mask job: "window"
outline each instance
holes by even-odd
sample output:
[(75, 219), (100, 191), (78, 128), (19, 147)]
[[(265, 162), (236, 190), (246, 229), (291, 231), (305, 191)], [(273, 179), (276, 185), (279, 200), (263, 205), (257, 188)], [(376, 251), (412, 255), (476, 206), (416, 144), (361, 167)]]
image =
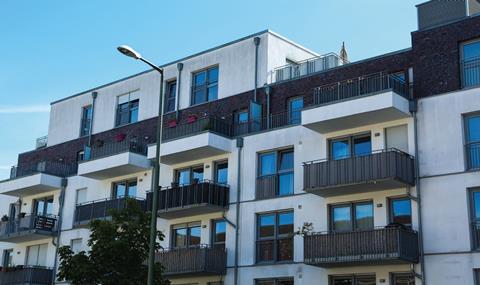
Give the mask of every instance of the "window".
[(197, 183), (203, 180), (204, 176), (204, 169), (203, 165), (200, 166), (192, 167), (184, 169), (176, 170), (176, 175), (175, 179), (178, 184), (182, 185), (186, 184), (186, 185), (190, 184)]
[(185, 247), (195, 247), (200, 246), (201, 228), (200, 222), (196, 222), (192, 223), (177, 225), (172, 227), (172, 244), (174, 248)]
[(138, 91), (119, 96), (117, 99), (117, 109), (116, 126), (119, 126), (131, 123), (137, 122), (138, 120), (139, 96)]
[(249, 119), (249, 114), (248, 110), (243, 110), (235, 113), (235, 122), (240, 124), (247, 123)]
[(171, 81), (167, 82), (167, 86), (165, 96), (164, 104), (165, 104), (164, 108), (164, 112), (166, 113), (174, 111), (175, 109), (177, 85), (176, 79)]
[(375, 285), (376, 283), (376, 279), (375, 275), (348, 275), (346, 276), (330, 276), (330, 285)]
[(407, 125), (401, 125), (399, 126), (389, 127), (385, 129), (386, 149), (389, 149), (394, 148), (405, 152), (408, 153), (408, 136)]
[(76, 192), (76, 203), (77, 205), (83, 203), (87, 202), (87, 189), (85, 188), (81, 189), (77, 189)]
[(480, 114), (476, 114), (474, 115), (470, 115), (465, 117), (465, 133), (466, 139), (465, 138), (466, 147), (467, 169), (480, 169)]
[(412, 273), (393, 273), (392, 276), (392, 284), (395, 285), (415, 285), (415, 279)]
[(215, 165), (215, 180), (217, 183), (226, 184), (228, 183), (228, 162), (226, 161), (222, 161), (224, 162), (216, 162)]
[(331, 231), (341, 232), (360, 230), (368, 230), (373, 229), (374, 225), (373, 218), (373, 204), (370, 200), (369, 202), (359, 202), (346, 204), (332, 205), (330, 206), (331, 224)]
[(335, 160), (349, 158), (352, 156), (362, 156), (371, 154), (372, 148), (371, 142), (371, 138), (370, 134), (362, 134), (336, 139), (330, 140), (330, 156), (332, 160)]
[(226, 233), (226, 221), (224, 220), (214, 220), (212, 223), (212, 243), (214, 247), (219, 248), (225, 249)]
[(255, 285), (293, 285), (294, 283), (294, 282), (293, 278), (281, 278), (277, 279), (268, 279), (256, 280)]
[(462, 86), (465, 87), (475, 86), (480, 84), (480, 41), (475, 41), (462, 44), (461, 49), (461, 59), (462, 69), (461, 67), (462, 75)]
[(86, 157), (85, 156), (85, 151), (83, 150), (81, 150), (77, 152), (77, 154), (76, 161), (79, 162), (84, 161)]
[(34, 201), (34, 212), (36, 215), (43, 216), (53, 215), (53, 204), (54, 198), (52, 197), (46, 197), (42, 198), (36, 199)]
[(48, 244), (39, 244), (41, 245), (37, 245), (29, 246), (27, 248), (27, 265), (30, 266), (47, 266), (46, 262), (47, 260), (47, 256)]
[[(273, 192), (279, 196), (293, 194), (294, 190), (294, 152), (293, 149), (277, 151), (259, 154), (258, 179), (278, 179), (278, 183), (265, 183), (271, 186), (261, 186), (263, 187), (268, 187), (264, 189), (256, 189), (258, 190), (265, 191), (269, 193)], [(276, 187), (276, 189), (266, 189), (269, 187)]]
[(470, 191), (470, 216), (472, 220), (471, 222), (472, 224), (472, 243), (473, 249), (477, 249), (480, 248), (480, 189), (475, 189)]
[(409, 198), (408, 197), (404, 197), (402, 198), (394, 198), (390, 199), (390, 221), (391, 223), (400, 224), (404, 225), (408, 227), (411, 227), (412, 223), (411, 202)]
[(194, 105), (215, 100), (216, 100), (218, 95), (218, 76), (219, 72), (218, 65), (195, 73), (193, 74), (192, 91), (192, 97), (191, 101), (193, 106)]
[(82, 108), (82, 114), (81, 123), (80, 136), (86, 136), (90, 134), (91, 130), (92, 111), (92, 105), (89, 105)]
[(76, 254), (82, 251), (82, 238), (77, 238), (79, 239), (72, 239), (70, 243), (70, 247), (74, 254)]
[(294, 230), (293, 217), (293, 211), (288, 211), (286, 212), (279, 212), (263, 214), (259, 214), (257, 217), (257, 262), (268, 262), (289, 261), (293, 260), (293, 234)]
[(137, 181), (136, 179), (134, 180), (130, 180), (126, 181), (116, 182), (113, 183), (113, 187), (112, 198), (120, 198), (129, 197), (133, 198), (137, 197)]
[(303, 97), (300, 97), (289, 100), (289, 123), (292, 124), (297, 124), (301, 123), (301, 111), (303, 108)]
[(14, 266), (13, 265), (13, 249), (6, 249), (4, 250), (3, 250), (2, 267), (6, 268)]

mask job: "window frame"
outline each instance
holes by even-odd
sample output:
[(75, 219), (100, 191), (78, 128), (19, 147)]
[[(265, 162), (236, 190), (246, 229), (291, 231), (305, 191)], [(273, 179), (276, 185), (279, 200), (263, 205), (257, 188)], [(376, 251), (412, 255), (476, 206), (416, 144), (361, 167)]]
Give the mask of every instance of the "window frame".
[[(90, 104), (82, 107), (82, 110), (80, 124), (80, 128), (79, 137), (83, 137), (88, 136), (92, 133), (91, 126), (92, 128), (93, 110), (93, 106), (94, 105)], [(85, 111), (89, 109), (90, 109), (90, 117), (86, 116), (85, 115), (85, 114), (89, 115)], [(86, 129), (88, 129), (88, 132), (85, 132)]]
[[(2, 260), (1, 266), (4, 268), (8, 268), (12, 266), (14, 264), (13, 261), (13, 257), (14, 249), (12, 248), (5, 248), (7, 249), (3, 249)], [(8, 256), (8, 260), (7, 258)], [(11, 257), (11, 261), (10, 259)]]
[[(295, 218), (293, 209), (288, 209), (284, 210), (274, 211), (269, 212), (257, 213), (256, 216), (256, 229), (255, 252), (255, 264), (267, 264), (286, 263), (290, 263), (294, 261), (294, 236)], [(262, 216), (269, 216), (274, 215), (274, 232), (273, 236), (269, 237), (260, 237), (260, 232), (261, 228), (260, 220)], [(291, 260), (279, 260), (278, 255), (279, 252), (278, 247), (279, 241), (291, 239), (292, 245)], [(279, 234), (279, 218), (281, 214), (292, 214), (292, 225), (293, 229), (291, 234)], [(260, 242), (270, 241), (273, 242), (273, 260), (260, 260), (259, 255), (259, 248)]]
[(73, 244), (74, 242), (78, 242), (79, 241), (83, 248), (83, 238), (73, 238), (75, 239), (71, 239), (70, 242), (70, 250), (76, 254), (82, 251), (82, 250), (75, 252), (73, 249)]
[[(294, 195), (295, 191), (295, 154), (294, 147), (290, 147), (262, 152), (257, 153), (257, 175), (256, 179), (264, 178), (266, 177), (275, 176), (277, 180), (277, 183), (275, 191), (275, 197), (283, 197), (291, 195)], [(293, 189), (291, 189), (291, 193), (280, 195), (280, 175), (292, 175)], [(262, 174), (262, 168), (263, 166), (262, 161), (262, 157), (268, 155), (272, 155), (270, 154), (274, 154), (275, 172), (270, 174)], [(292, 153), (293, 158), (293, 162), (292, 168), (286, 169), (284, 170), (280, 169), (282, 156), (282, 155), (286, 153)]]
[(259, 285), (261, 281), (262, 282), (273, 282), (274, 285), (278, 285), (280, 281), (281, 282), (286, 281), (290, 281), (294, 283), (294, 277), (280, 277), (276, 278), (261, 278), (255, 279), (255, 285)]
[[(335, 203), (333, 203), (328, 205), (328, 215), (329, 223), (328, 227), (330, 232), (338, 232), (334, 228), (334, 223), (333, 208), (339, 208), (348, 206), (350, 209), (350, 216), (351, 226), (350, 230), (346, 231), (339, 231), (342, 232), (353, 232), (358, 231), (373, 230), (375, 227), (375, 217), (374, 204), (373, 200), (360, 200), (356, 201)], [(359, 205), (368, 205), (368, 204), (372, 205), (372, 229), (357, 229), (356, 206)]]
[[(140, 91), (138, 90), (134, 90), (117, 96), (116, 98), (115, 115), (114, 127), (119, 127), (127, 125), (138, 122), (139, 120), (139, 116), (140, 98), (137, 98), (132, 100), (131, 98), (131, 94), (138, 92)], [(120, 110), (120, 106), (126, 105), (124, 104), (127, 104), (127, 108), (124, 112), (128, 114), (128, 119), (126, 123), (121, 123), (120, 116), (119, 117)], [(119, 98), (128, 95), (128, 101), (124, 103), (120, 104), (119, 103)], [(132, 121), (132, 110), (137, 110), (137, 117), (135, 121)]]
[[(199, 228), (201, 233), (202, 227), (201, 221), (195, 221), (193, 222), (175, 224), (171, 226), (171, 242), (170, 244), (172, 249), (189, 248), (196, 248), (201, 247), (202, 243), (201, 242), (201, 234), (200, 237), (200, 241), (198, 245), (193, 245), (193, 247), (190, 243), (191, 231), (192, 228)], [(186, 229), (186, 233), (185, 238), (186, 245), (184, 246), (177, 246), (176, 243), (176, 230), (178, 230), (179, 229)]]
[[(111, 198), (113, 199), (132, 198), (137, 198), (138, 196), (138, 178), (136, 177), (134, 178), (126, 179), (115, 181), (112, 182), (111, 194)], [(121, 183), (125, 183), (125, 195), (121, 196), (117, 196), (117, 190), (115, 186)], [(135, 188), (136, 186), (136, 191), (135, 196), (130, 196), (129, 190), (130, 188), (129, 184), (131, 183), (134, 182), (136, 183)]]
[(329, 285), (334, 285), (334, 283), (335, 279), (348, 278), (350, 278), (352, 281), (353, 285), (357, 285), (358, 278), (366, 277), (369, 278), (374, 278), (376, 283), (376, 274), (374, 273), (363, 273), (359, 274), (339, 274), (329, 275), (328, 278), (329, 281), (328, 282)]
[[(300, 124), (301, 122), (301, 112), (304, 107), (304, 97), (302, 96), (294, 96), (296, 97), (291, 97), (287, 99), (288, 123), (291, 124)], [(299, 111), (298, 109), (299, 114), (300, 112), (299, 121), (294, 121), (292, 106), (292, 103), (298, 100), (302, 100), (302, 107)]]
[[(205, 165), (203, 164), (198, 164), (187, 167), (179, 168), (174, 170), (174, 178), (173, 180), (175, 184), (182, 185), (191, 185), (195, 183), (194, 178), (194, 172), (193, 170), (202, 168), (203, 172), (203, 175), (205, 175)], [(179, 173), (186, 170), (190, 171), (189, 172), (189, 181), (191, 181), (187, 184), (180, 184), (179, 177)], [(201, 182), (206, 179), (203, 177), (203, 179), (198, 181), (199, 182)]]
[[(54, 205), (55, 201), (54, 196), (44, 196), (42, 197), (41, 197), (33, 199), (33, 209), (32, 213), (36, 216), (43, 216), (47, 217), (49, 216), (53, 216)], [(38, 202), (41, 202), (39, 201), (43, 201), (44, 205), (43, 213), (41, 214), (38, 213), (38, 206), (39, 208)], [(48, 213), (48, 206), (46, 206), (51, 199), (52, 211), (52, 213)]]
[[(48, 256), (46, 256), (45, 261), (45, 265), (38, 265), (39, 262), (40, 250), (42, 246), (46, 246), (46, 248), (47, 254), (49, 248), (48, 243), (44, 243), (40, 244), (34, 244), (26, 247), (25, 262), (23, 263), (27, 266), (32, 266), (41, 267), (47, 266), (46, 265), (48, 261)], [(37, 256), (36, 265), (30, 265), (28, 264), (28, 260), (30, 255), (30, 250), (35, 247), (37, 248)]]
[[(224, 249), (226, 249), (226, 244), (227, 228), (227, 224), (228, 224), (225, 219), (213, 219), (211, 222), (211, 244), (213, 248), (221, 247)], [(216, 227), (217, 223), (225, 223), (225, 241), (222, 242), (216, 241), (216, 233), (217, 235)]]
[[(163, 104), (164, 102), (163, 110), (164, 108), (164, 114), (166, 114), (171, 113), (176, 111), (176, 103), (178, 91), (178, 83), (176, 78), (169, 79), (171, 80), (166, 81), (166, 86), (164, 95), (164, 99)], [(168, 110), (169, 103), (173, 98), (173, 108), (172, 110)], [(172, 89), (172, 85), (175, 85), (175, 92), (173, 93), (173, 97), (170, 97)]]
[[(468, 194), (469, 212), (468, 210), (470, 228), (471, 248), (472, 251), (480, 251), (480, 240), (476, 235), (474, 229), (474, 225), (477, 221), (475, 213), (475, 201), (474, 197), (475, 193), (480, 193), (480, 187), (474, 187), (468, 189)], [(480, 217), (478, 220), (479, 224), (480, 222)]]
[[(480, 83), (480, 81), (476, 84), (466, 86), (465, 81), (465, 70), (464, 65), (465, 61), (464, 47), (469, 45), (472, 44), (480, 44), (480, 38), (476, 38), (476, 39), (469, 40), (462, 42), (459, 43), (459, 59), (460, 67), (459, 65), (460, 73), (460, 85), (461, 89), (465, 89), (478, 87)], [(472, 59), (467, 60), (468, 61), (474, 60), (475, 58), (470, 58)], [(476, 58), (479, 59), (480, 59), (480, 57)]]
[(407, 196), (397, 196), (393, 197), (388, 197), (388, 222), (390, 223), (394, 223), (393, 220), (393, 202), (395, 201), (404, 200), (408, 200), (410, 203), (410, 214), (411, 224), (409, 225), (401, 224), (404, 226), (410, 229), (413, 227), (413, 214), (412, 203), (412, 199)]
[[(220, 69), (218, 64), (194, 71), (191, 74), (191, 83), (190, 102), (190, 106), (194, 106), (218, 100), (218, 90), (220, 75)], [(195, 85), (195, 77), (201, 73), (205, 73), (205, 81), (203, 85)], [(195, 93), (202, 90), (204, 91), (204, 101), (200, 102), (195, 102)], [(209, 71), (214, 70), (212, 69), (217, 69), (217, 80), (214, 82), (210, 82), (209, 77)], [(215, 99), (209, 98), (208, 90), (215, 86), (217, 87), (217, 95)]]
[[(335, 137), (327, 139), (327, 146), (328, 160), (335, 160), (348, 159), (354, 157), (358, 157), (365, 156), (369, 155), (373, 153), (372, 144), (372, 135), (371, 131), (366, 131), (368, 132), (363, 132), (355, 134), (347, 135), (345, 136)], [(355, 153), (354, 142), (355, 139), (362, 138), (366, 138), (364, 137), (369, 137), (370, 139), (370, 144), (371, 146), (370, 153), (365, 153), (357, 156)], [(344, 140), (348, 140), (349, 154), (348, 156), (335, 159), (334, 156), (335, 158), (333, 151), (333, 143), (340, 141), (346, 141)]]
[(477, 167), (473, 167), (470, 156), (469, 149), (468, 151), (469, 146), (478, 144), (480, 149), (480, 140), (476, 141), (470, 141), (469, 138), (470, 134), (469, 129), (469, 119), (474, 118), (480, 118), (480, 111), (477, 111), (461, 115), (463, 120), (464, 138), (464, 144), (465, 170), (469, 171), (473, 171), (480, 170), (480, 165)]
[[(214, 166), (214, 171), (213, 180), (217, 183), (224, 184), (228, 184), (228, 176), (229, 166), (228, 159), (224, 160), (221, 160), (213, 162)], [(227, 166), (227, 180), (225, 183), (221, 182), (218, 181), (218, 170), (220, 165), (224, 165), (226, 164)]]
[(396, 279), (398, 277), (405, 277), (412, 278), (415, 285), (415, 275), (411, 272), (391, 272), (390, 275), (390, 280), (392, 285), (395, 285)]

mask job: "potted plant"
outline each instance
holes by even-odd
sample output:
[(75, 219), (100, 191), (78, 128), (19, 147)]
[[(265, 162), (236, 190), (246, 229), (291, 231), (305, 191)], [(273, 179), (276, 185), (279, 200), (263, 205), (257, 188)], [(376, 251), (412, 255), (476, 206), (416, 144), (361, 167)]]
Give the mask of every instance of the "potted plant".
[(126, 134), (122, 133), (118, 133), (115, 137), (116, 142), (121, 142), (126, 138)]
[(168, 128), (173, 128), (177, 126), (177, 121), (174, 119), (172, 119), (168, 121), (167, 124)]
[(195, 115), (188, 115), (187, 119), (187, 123), (192, 123), (196, 121), (197, 120), (197, 116)]
[(22, 212), (18, 214), (18, 218), (24, 218), (26, 215), (26, 213), (24, 212)]
[(2, 222), (7, 222), (9, 219), (10, 218), (6, 215), (3, 215), (1, 219)]

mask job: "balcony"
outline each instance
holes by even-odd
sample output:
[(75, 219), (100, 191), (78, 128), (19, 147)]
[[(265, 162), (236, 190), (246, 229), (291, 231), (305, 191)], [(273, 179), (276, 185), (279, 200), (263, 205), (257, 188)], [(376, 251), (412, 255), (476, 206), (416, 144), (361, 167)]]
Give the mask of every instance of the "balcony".
[(44, 239), (56, 235), (57, 231), (57, 218), (54, 216), (50, 216), (31, 215), (7, 221), (0, 222), (0, 241), (15, 243), (32, 241), (40, 239)]
[(239, 136), (270, 130), (278, 128), (286, 127), (300, 124), (300, 116), (293, 116), (291, 112), (284, 112), (280, 113), (273, 114), (256, 119), (251, 119), (245, 122), (238, 122), (233, 125), (233, 132), (232, 130), (234, 136)]
[(60, 189), (62, 184), (62, 177), (70, 176), (75, 174), (77, 170), (77, 164), (70, 164), (54, 161), (41, 161), (43, 162), (23, 164), (12, 167), (10, 175), (10, 179), (6, 180), (0, 182), (0, 194), (15, 196), (20, 197), (48, 192), (53, 190)]
[(411, 230), (399, 228), (382, 228), (372, 230), (349, 232), (330, 232), (309, 234), (304, 237), (304, 260), (305, 264), (326, 268), (345, 266), (375, 265), (394, 264), (408, 264), (417, 263), (419, 255), (418, 244), (418, 237), (416, 232)]
[(78, 175), (94, 179), (101, 180), (134, 173), (146, 170), (151, 168), (151, 164), (146, 155), (146, 148), (145, 144), (129, 139), (124, 139), (121, 141), (104, 143), (91, 148), (90, 153), (88, 153), (88, 147), (85, 153), (85, 157), (78, 167)]
[(393, 75), (383, 74), (380, 73), (367, 76), (360, 77), (320, 87), (314, 89), (314, 100), (313, 105), (303, 110), (301, 117), (302, 125), (320, 133), (326, 133), (394, 120), (410, 117), (408, 96), (409, 92), (408, 85), (401, 79)]
[(471, 9), (476, 5), (473, 3), (469, 3), (470, 5), (466, 4), (469, 0), (443, 1), (434, 0), (426, 2), (417, 5), (418, 21), (419, 30), (422, 30), (434, 27), (440, 25), (448, 23), (467, 17), (470, 13), (475, 12)]
[(389, 149), (385, 150), (377, 151), (367, 155), (351, 157), (345, 159), (312, 161), (304, 163), (304, 191), (309, 192), (324, 197), (328, 197), (384, 190), (406, 187), (415, 185), (414, 164), (414, 158), (408, 154), (396, 149)]
[(224, 248), (220, 248), (205, 246), (200, 247), (186, 248), (180, 248), (160, 251), (156, 253), (156, 261), (162, 264), (165, 269), (163, 274), (167, 277), (185, 277), (198, 276), (221, 275), (226, 275), (226, 252)]
[[(92, 220), (111, 220), (111, 210), (121, 210), (125, 208), (127, 203), (127, 198), (123, 197), (124, 198), (110, 198), (93, 201), (77, 204), (75, 212), (74, 225), (77, 227), (88, 226)], [(128, 198), (138, 203), (142, 210), (146, 210), (146, 203), (144, 199), (136, 198)]]
[(21, 284), (48, 285), (52, 284), (53, 271), (54, 270), (42, 267), (33, 267), (15, 266), (17, 267), (0, 270), (0, 285), (17, 285)]
[(467, 88), (476, 86), (480, 85), (480, 58), (474, 58), (466, 60), (465, 60), (461, 62), (462, 89), (463, 88)]
[[(229, 186), (225, 184), (221, 184), (208, 180), (204, 180), (188, 185), (173, 185), (170, 187), (164, 188), (159, 192), (158, 207), (158, 216), (167, 219), (171, 219), (223, 211), (229, 204)], [(154, 193), (150, 192), (147, 195), (147, 208), (151, 209), (153, 194)]]

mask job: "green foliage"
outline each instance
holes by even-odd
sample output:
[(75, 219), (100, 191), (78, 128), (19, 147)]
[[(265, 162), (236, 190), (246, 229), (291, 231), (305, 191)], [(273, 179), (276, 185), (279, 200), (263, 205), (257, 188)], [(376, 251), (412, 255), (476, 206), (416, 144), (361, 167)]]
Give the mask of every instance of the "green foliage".
[[(73, 285), (124, 285), (141, 285), (146, 284), (148, 270), (146, 264), (148, 258), (150, 227), (150, 213), (145, 213), (134, 199), (128, 199), (125, 209), (111, 212), (112, 221), (97, 220), (90, 222), (91, 233), (88, 243), (90, 250), (86, 252), (73, 253), (69, 246), (61, 247), (59, 251), (60, 261), (58, 277), (63, 280), (67, 280)], [(155, 284), (162, 285), (167, 285), (171, 283), (162, 277), (163, 267), (157, 262), (155, 270)], [(163, 240), (164, 234), (157, 230), (158, 240)], [(160, 244), (156, 241), (156, 250), (160, 249)]]

